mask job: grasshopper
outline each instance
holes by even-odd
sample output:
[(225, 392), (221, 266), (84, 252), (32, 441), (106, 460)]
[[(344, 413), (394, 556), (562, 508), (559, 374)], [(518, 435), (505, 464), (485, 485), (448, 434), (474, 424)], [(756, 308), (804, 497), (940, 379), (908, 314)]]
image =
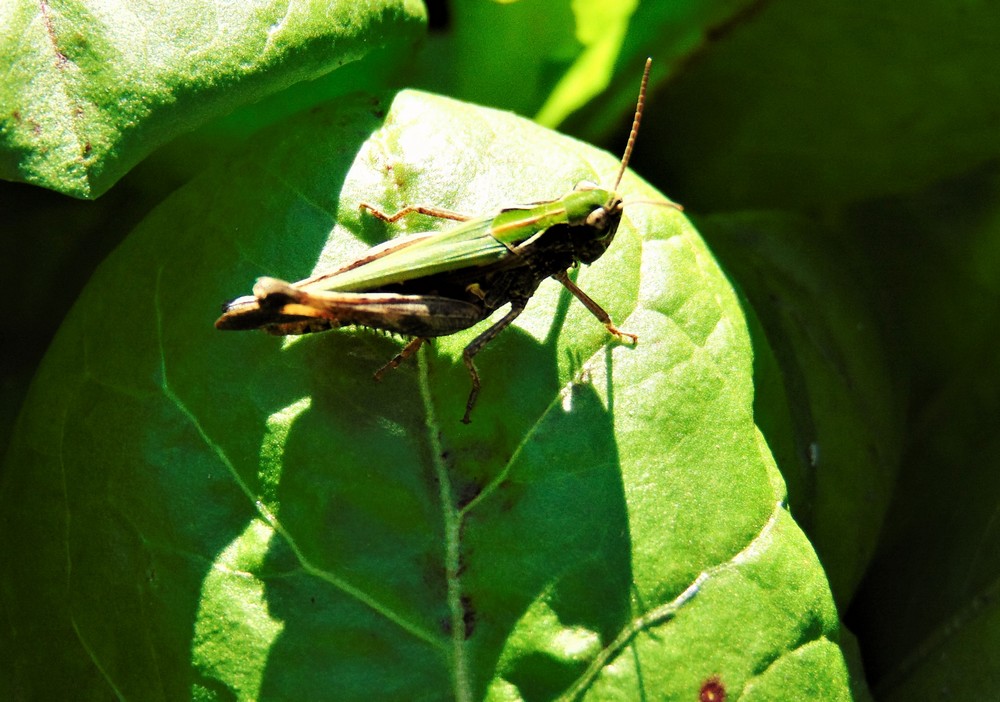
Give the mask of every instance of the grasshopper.
[[(359, 208), (390, 224), (413, 212), (463, 222), (448, 230), (397, 237), (367, 251), (359, 258), (335, 270), (292, 283), (269, 277), (258, 278), (251, 294), (228, 302), (214, 326), (222, 330), (261, 329), (275, 335), (295, 335), (354, 325), (415, 337), (391, 360), (375, 373), (376, 380), (411, 356), (431, 337), (446, 336), (478, 324), (509, 303), (509, 312), (465, 346), (463, 357), (472, 385), (462, 421), (467, 424), (482, 385), (473, 358), (520, 315), (542, 280), (551, 276), (569, 290), (620, 342), (638, 342), (637, 336), (617, 329), (608, 313), (569, 278), (568, 271), (581, 263), (590, 264), (599, 258), (612, 242), (622, 217), (625, 203), (617, 191), (629, 160), (640, 125), (651, 63), (647, 58), (632, 127), (613, 187), (608, 190), (584, 181), (558, 199), (502, 208), (493, 214), (475, 218), (435, 207), (407, 206), (390, 216), (368, 203), (360, 203)], [(681, 208), (676, 203), (666, 201), (645, 203)]]

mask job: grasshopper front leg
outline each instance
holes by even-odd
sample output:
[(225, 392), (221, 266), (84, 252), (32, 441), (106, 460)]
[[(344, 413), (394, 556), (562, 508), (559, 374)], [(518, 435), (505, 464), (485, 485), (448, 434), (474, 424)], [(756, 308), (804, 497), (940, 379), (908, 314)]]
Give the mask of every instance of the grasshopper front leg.
[(368, 203), (364, 202), (359, 204), (359, 209), (367, 211), (380, 220), (390, 223), (394, 223), (408, 214), (417, 213), (433, 217), (463, 222), (473, 219), (471, 216), (440, 208), (425, 206), (406, 206), (391, 215), (387, 214)]
[(602, 322), (609, 332), (621, 342), (625, 342), (625, 337), (630, 338), (633, 345), (638, 343), (638, 336), (622, 331), (614, 325), (610, 316), (598, 303), (591, 298), (574, 283), (569, 279), (567, 270), (551, 276), (565, 286), (598, 320)]
[(463, 352), (463, 361), (470, 374), (472, 386), (468, 399), (465, 413), (461, 421), (466, 424), (471, 423), (470, 415), (479, 393), (481, 385), (478, 372), (473, 362), (473, 357), (521, 314), (525, 308), (527, 300), (516, 299), (512, 301), (510, 311), (495, 324), (487, 329), (466, 346)]

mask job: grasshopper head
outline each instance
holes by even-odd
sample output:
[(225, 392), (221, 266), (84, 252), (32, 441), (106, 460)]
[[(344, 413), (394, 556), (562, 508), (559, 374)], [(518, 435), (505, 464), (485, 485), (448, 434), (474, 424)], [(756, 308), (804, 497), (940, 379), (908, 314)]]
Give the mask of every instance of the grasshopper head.
[(564, 198), (568, 222), (571, 228), (575, 252), (580, 261), (588, 264), (600, 257), (612, 242), (622, 217), (624, 200), (616, 193), (585, 181), (578, 184), (573, 191)]
[(571, 228), (574, 248), (577, 258), (584, 263), (591, 263), (603, 254), (613, 239), (622, 218), (624, 203), (617, 191), (627, 167), (639, 129), (652, 60), (647, 58), (644, 69), (634, 117), (627, 144), (613, 185), (609, 190), (585, 181), (577, 184), (572, 193), (565, 197), (568, 224)]

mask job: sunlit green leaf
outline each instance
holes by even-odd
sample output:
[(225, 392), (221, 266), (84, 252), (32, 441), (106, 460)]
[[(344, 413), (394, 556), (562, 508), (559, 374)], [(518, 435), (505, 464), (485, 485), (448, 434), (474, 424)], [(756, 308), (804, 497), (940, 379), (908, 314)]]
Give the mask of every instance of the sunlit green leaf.
[[(606, 700), (605, 691), (694, 699), (710, 680), (734, 692), (783, 683), (847, 700), (848, 690), (833, 600), (814, 552), (784, 507), (784, 486), (754, 421), (751, 347), (737, 298), (689, 222), (671, 208), (631, 205), (612, 248), (577, 279), (640, 342), (636, 348), (611, 344), (604, 328), (554, 282), (544, 283), (523, 317), (478, 356), (484, 387), (470, 427), (459, 423), (470, 383), (459, 352), (481, 327), (441, 340), (377, 385), (370, 374), (400, 348), (398, 341), (368, 332), (340, 331), (289, 340), (212, 329), (220, 301), (247, 291), (258, 274), (297, 279), (401, 232), (454, 225), (420, 218), (389, 226), (357, 211), (362, 199), (391, 210), (404, 203), (428, 203), (470, 213), (560, 196), (581, 179), (609, 182), (618, 159), (512, 116), (413, 91), (389, 99), (357, 98), (304, 114), (259, 135), (243, 157), (205, 173), (154, 211), (100, 268), (60, 331), (33, 385), (0, 485), (6, 589), (0, 655), (17, 673), (0, 683), (34, 698), (323, 699), (534, 699), (573, 695)], [(621, 186), (627, 197), (660, 197), (631, 175)]]
[(164, 3), (138, 3), (53, 0), (38, 2), (14, 0), (0, 5), (0, 155), (0, 177), (42, 185), (76, 197), (91, 198), (100, 195), (153, 149), (203, 123), (296, 83), (314, 79), (391, 42), (407, 52), (421, 30), (424, 11), (419, 0), (312, 0), (302, 3), (273, 2), (227, 3), (199, 0)]

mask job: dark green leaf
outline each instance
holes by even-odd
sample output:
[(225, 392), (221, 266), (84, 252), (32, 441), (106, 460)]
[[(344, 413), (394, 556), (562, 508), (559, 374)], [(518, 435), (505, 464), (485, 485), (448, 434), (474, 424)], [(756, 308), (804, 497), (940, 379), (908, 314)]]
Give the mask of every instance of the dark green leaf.
[(793, 208), (827, 202), (841, 203), (909, 190), (961, 172), (1000, 154), (1000, 82), (989, 78), (1000, 61), (1000, 11), (990, 3), (920, 2), (901, 0), (873, 3), (867, 2), (772, 0), (706, 50), (657, 101), (659, 147), (639, 154), (636, 170), (676, 184), (675, 196), (688, 205), (714, 210), (753, 207)]
[[(891, 198), (855, 209), (843, 222), (852, 227), (873, 269), (882, 272), (883, 294), (880, 301), (889, 314), (898, 364), (912, 374), (913, 398), (907, 449), (882, 548), (849, 615), (866, 646), (866, 665), (881, 698), (895, 700), (915, 699), (922, 690), (949, 690), (955, 697), (990, 699), (1000, 696), (1000, 662), (990, 653), (1000, 647), (996, 583), (1000, 572), (997, 503), (1000, 486), (1000, 442), (996, 428), (1000, 410), (1000, 360), (996, 334), (1000, 322), (1000, 162), (907, 197)], [(873, 241), (872, 231), (889, 233)]]

